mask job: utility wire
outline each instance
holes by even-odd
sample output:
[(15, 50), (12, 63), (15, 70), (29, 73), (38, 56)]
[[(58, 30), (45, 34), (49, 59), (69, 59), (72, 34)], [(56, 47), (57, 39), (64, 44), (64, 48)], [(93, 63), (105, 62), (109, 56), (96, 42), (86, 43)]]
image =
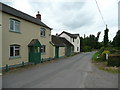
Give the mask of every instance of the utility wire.
[(98, 4), (97, 1), (98, 0), (95, 0), (97, 7), (102, 19), (104, 24), (106, 25), (105, 21), (102, 14)]

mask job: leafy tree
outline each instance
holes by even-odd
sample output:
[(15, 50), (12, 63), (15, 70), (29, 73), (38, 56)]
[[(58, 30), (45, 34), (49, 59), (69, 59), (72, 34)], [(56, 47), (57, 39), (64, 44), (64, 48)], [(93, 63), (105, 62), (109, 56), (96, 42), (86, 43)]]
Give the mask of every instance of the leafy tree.
[(104, 47), (107, 47), (108, 46), (109, 38), (108, 40), (108, 35), (109, 29), (107, 28), (107, 24), (106, 26), (106, 30), (104, 30)]
[(102, 46), (101, 45), (98, 41), (99, 40), (99, 36), (101, 32), (99, 32), (98, 31), (97, 36), (96, 38), (95, 35), (90, 34), (89, 36), (85, 36), (85, 35), (84, 33), (84, 38), (80, 37), (81, 43), (81, 51), (90, 51), (90, 49), (98, 49)]
[(113, 38), (113, 42), (112, 43), (114, 47), (120, 47), (120, 30), (117, 31), (119, 32), (117, 32), (115, 37)]
[(99, 35), (100, 37), (101, 32), (98, 32), (97, 35), (96, 39), (98, 42), (99, 39)]

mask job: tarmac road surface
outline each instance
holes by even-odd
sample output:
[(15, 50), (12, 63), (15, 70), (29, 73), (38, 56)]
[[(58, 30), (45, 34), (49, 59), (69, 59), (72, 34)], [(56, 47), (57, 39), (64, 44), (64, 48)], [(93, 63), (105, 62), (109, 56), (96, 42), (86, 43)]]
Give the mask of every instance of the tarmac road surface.
[(118, 74), (113, 74), (99, 70), (91, 63), (91, 58), (94, 53), (95, 52), (89, 52), (87, 53), (81, 53), (74, 56), (62, 59), (57, 60), (51, 63), (48, 63), (43, 65), (41, 64), (36, 67), (29, 68), (21, 71), (18, 71), (3, 75), (3, 88), (118, 88)]

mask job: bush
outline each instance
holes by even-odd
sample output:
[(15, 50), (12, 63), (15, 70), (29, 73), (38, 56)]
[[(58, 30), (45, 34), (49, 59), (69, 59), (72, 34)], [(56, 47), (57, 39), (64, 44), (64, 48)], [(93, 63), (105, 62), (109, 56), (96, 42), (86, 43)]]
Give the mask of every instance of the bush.
[(116, 49), (112, 47), (108, 47), (104, 49), (107, 50), (111, 52), (112, 53), (113, 53), (117, 50)]
[(84, 52), (90, 52), (91, 51), (91, 47), (89, 46), (84, 46), (83, 49)]
[(116, 56), (109, 56), (108, 62), (108, 66), (115, 66), (119, 67), (120, 65), (120, 55)]
[(106, 59), (106, 52), (109, 56), (110, 52), (108, 50), (104, 50), (101, 55), (102, 62), (103, 61), (107, 60)]
[(120, 50), (120, 47), (115, 47), (115, 49)]
[(99, 52), (97, 52), (92, 56), (92, 60), (95, 61), (99, 62), (103, 61), (101, 55), (100, 56)]
[(110, 52), (111, 51), (105, 50), (102, 52), (102, 56), (103, 55), (107, 53), (109, 56)]
[(100, 54), (102, 54), (102, 53), (105, 49), (105, 47), (101, 47), (99, 51)]

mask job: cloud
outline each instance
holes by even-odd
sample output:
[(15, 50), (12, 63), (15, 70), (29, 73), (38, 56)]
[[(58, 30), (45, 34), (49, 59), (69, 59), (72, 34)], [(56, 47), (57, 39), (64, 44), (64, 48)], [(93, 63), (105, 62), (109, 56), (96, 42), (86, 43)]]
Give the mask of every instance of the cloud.
[[(32, 15), (30, 16), (35, 16), (38, 10), (40, 12), (42, 16), (42, 21), (53, 29), (52, 34), (54, 34), (62, 32), (62, 30), (65, 30), (71, 33), (78, 33), (83, 36), (84, 34), (88, 35), (90, 34), (94, 34), (96, 35), (98, 31), (100, 31), (102, 32), (100, 36), (100, 42), (101, 40), (102, 42), (104, 33), (105, 25), (102, 20), (97, 8), (96, 4), (94, 0), (36, 0), (38, 1), (32, 0), (24, 0), (24, 4), (21, 0), (12, 0), (12, 2), (5, 2), (5, 3), (26, 13)], [(108, 28), (110, 29), (109, 33), (110, 41), (114, 37), (117, 31), (118, 23), (118, 1), (120, 0), (97, 0), (103, 16), (105, 20), (106, 24), (108, 24)]]

